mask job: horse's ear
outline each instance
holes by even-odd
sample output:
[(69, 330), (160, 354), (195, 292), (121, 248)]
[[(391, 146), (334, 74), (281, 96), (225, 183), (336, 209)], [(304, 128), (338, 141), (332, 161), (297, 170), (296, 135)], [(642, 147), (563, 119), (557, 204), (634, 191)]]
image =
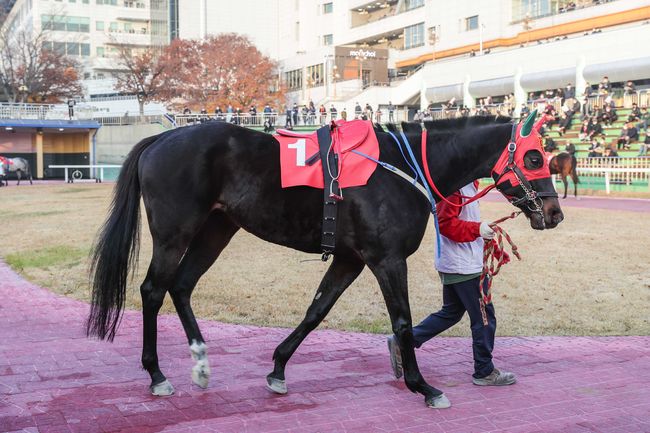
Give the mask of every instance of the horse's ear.
[(524, 122), (521, 128), (520, 133), (520, 137), (524, 138), (529, 136), (533, 128), (533, 125), (535, 121), (537, 114), (537, 109), (536, 109), (532, 111)]

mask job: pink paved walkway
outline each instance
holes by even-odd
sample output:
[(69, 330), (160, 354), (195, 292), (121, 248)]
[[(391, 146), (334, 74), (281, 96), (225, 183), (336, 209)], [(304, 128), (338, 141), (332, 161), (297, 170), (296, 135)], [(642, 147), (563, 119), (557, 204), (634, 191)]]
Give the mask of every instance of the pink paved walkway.
[(519, 383), (509, 388), (480, 388), (470, 384), (471, 354), (468, 338), (438, 338), (418, 352), (422, 371), (432, 384), (445, 390), (454, 406), (446, 410), (426, 409), (421, 397), (408, 392), (403, 384), (391, 378), (384, 336), (319, 330), (307, 339), (286, 369), (290, 393), (286, 396), (271, 395), (264, 389), (264, 377), (272, 369), (272, 350), (290, 330), (231, 325), (205, 321), (201, 324), (210, 348), (213, 376), (209, 389), (204, 391), (190, 385), (191, 360), (178, 319), (174, 316), (161, 317), (159, 343), (162, 369), (177, 388), (176, 396), (155, 399), (147, 393), (148, 377), (139, 367), (140, 345), (140, 314), (127, 311), (115, 344), (87, 340), (81, 332), (87, 305), (48, 292), (19, 278), (0, 261), (0, 432), (236, 432), (355, 432), (581, 432), (633, 433), (650, 431), (650, 337), (602, 338), (499, 338), (495, 354), (498, 365), (518, 373)]

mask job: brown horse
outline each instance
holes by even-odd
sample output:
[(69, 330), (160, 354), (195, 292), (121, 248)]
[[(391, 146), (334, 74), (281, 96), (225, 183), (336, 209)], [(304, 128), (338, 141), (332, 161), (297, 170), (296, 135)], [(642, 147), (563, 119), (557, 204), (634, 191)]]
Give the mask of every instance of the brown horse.
[(575, 156), (566, 152), (562, 152), (554, 156), (553, 156), (549, 163), (549, 166), (551, 175), (560, 175), (564, 186), (564, 194), (563, 198), (566, 199), (568, 186), (567, 177), (571, 176), (574, 186), (574, 194), (577, 199), (577, 184), (580, 182), (576, 171), (577, 161)]

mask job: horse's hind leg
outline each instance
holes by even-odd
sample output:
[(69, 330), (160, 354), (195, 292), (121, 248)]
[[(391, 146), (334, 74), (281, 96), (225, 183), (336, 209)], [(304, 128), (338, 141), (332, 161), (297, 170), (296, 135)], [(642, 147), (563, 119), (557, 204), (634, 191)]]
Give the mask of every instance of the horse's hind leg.
[(207, 388), (210, 372), (207, 354), (207, 347), (201, 333), (193, 312), (190, 301), (193, 290), (200, 277), (208, 270), (232, 238), (239, 228), (235, 225), (221, 212), (213, 212), (201, 229), (194, 238), (183, 258), (177, 272), (173, 288), (169, 291), (187, 337), (192, 357), (197, 362), (192, 370), (192, 381), (202, 388)]
[(405, 382), (409, 390), (423, 394), (425, 398), (425, 402), (429, 407), (440, 408), (450, 407), (450, 403), (441, 391), (431, 386), (425, 381), (420, 372), (417, 363), (414, 350), (414, 340), (412, 330), (412, 321), (408, 299), (407, 272), (406, 260), (398, 258), (386, 258), (376, 264), (368, 264), (378, 281), (387, 306), (391, 321), (393, 331), (398, 340), (401, 351)]
[(566, 199), (567, 195), (568, 183), (567, 179), (567, 175), (564, 173), (562, 173), (561, 178), (562, 176), (562, 181), (564, 185), (564, 194), (563, 199)]
[(364, 268), (364, 263), (357, 258), (341, 258), (336, 256), (321, 282), (316, 294), (301, 323), (276, 349), (273, 356), (274, 362), (274, 371), (267, 376), (267, 387), (274, 392), (284, 395), (287, 391), (284, 372), (286, 364), (292, 355), (307, 335), (319, 325), (340, 296), (358, 276)]
[(20, 184), (20, 181), (22, 176), (21, 175), (21, 170), (17, 170), (16, 172), (17, 178), (17, 186), (21, 185)]
[(141, 286), (140, 291), (142, 299), (143, 317), (143, 335), (142, 366), (149, 374), (151, 378), (150, 392), (154, 395), (171, 395), (174, 391), (173, 387), (160, 370), (157, 352), (157, 315), (162, 305), (167, 290), (172, 287), (174, 275), (185, 249), (180, 242), (161, 242), (153, 235), (153, 256), (145, 279)]

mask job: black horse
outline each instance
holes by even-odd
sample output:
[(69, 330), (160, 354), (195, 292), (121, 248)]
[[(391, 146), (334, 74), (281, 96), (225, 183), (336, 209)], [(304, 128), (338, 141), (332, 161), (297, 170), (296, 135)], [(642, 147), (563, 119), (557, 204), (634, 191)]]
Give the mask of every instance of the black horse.
[[(212, 265), (240, 227), (264, 240), (309, 253), (320, 253), (323, 201), (323, 190), (306, 187), (281, 188), (278, 143), (272, 136), (222, 122), (209, 123), (173, 130), (142, 140), (129, 153), (118, 179), (110, 213), (95, 244), (93, 263), (93, 293), (86, 333), (113, 340), (124, 304), (128, 273), (138, 256), (140, 196), (143, 198), (153, 242), (153, 256), (140, 290), (143, 304), (143, 341), (142, 364), (151, 376), (150, 392), (155, 395), (169, 395), (175, 391), (159, 368), (157, 349), (157, 316), (166, 293), (170, 294), (187, 336), (195, 366), (192, 373), (193, 382), (207, 388), (209, 373), (206, 346), (192, 311), (190, 298), (197, 281)], [(278, 393), (286, 393), (285, 365), (302, 341), (322, 321), (339, 297), (367, 265), (378, 280), (402, 354), (406, 385), (411, 391), (423, 394), (428, 405), (435, 407), (441, 400), (442, 392), (426, 383), (418, 368), (413, 347), (412, 322), (408, 298), (406, 259), (419, 248), (431, 213), (431, 203), (415, 188), (388, 170), (377, 167), (366, 186), (345, 189), (345, 199), (338, 204), (338, 230), (333, 261), (319, 286), (302, 322), (276, 349), (273, 356), (275, 367), (267, 378), (267, 387)], [(513, 129), (511, 123), (497, 123), (492, 117), (433, 122), (427, 134), (427, 159), (433, 179), (445, 196), (476, 179), (487, 177), (509, 143)], [(518, 203), (534, 229), (554, 228), (563, 217), (546, 165), (546, 177), (528, 182), (528, 197), (536, 191), (544, 197), (535, 199), (535, 207), (525, 198), (523, 187), (506, 182), (500, 189)], [(409, 168), (389, 133), (376, 130), (382, 159), (408, 173)], [(519, 145), (517, 152), (525, 153), (522, 169), (542, 167), (541, 148), (527, 151)], [(422, 131), (419, 124), (414, 131), (408, 124), (406, 134), (420, 165)], [(530, 118), (521, 130), (537, 137)]]

